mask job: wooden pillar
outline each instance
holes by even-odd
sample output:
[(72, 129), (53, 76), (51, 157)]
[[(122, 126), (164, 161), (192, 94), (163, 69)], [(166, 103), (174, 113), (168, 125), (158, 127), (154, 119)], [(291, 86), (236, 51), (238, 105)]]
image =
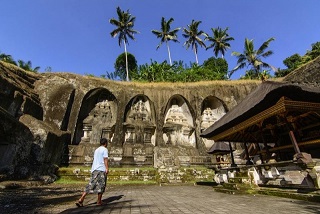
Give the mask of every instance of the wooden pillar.
[(247, 159), (246, 165), (252, 165), (253, 164), (250, 159), (249, 153), (246, 141), (244, 144), (245, 148), (245, 151)]
[[(274, 139), (276, 139), (280, 140), (281, 139), (279, 135), (276, 135), (278, 134), (274, 131), (276, 130), (272, 128), (274, 127), (270, 127), (270, 130), (271, 134), (273, 137), (275, 145), (275, 147), (278, 147), (279, 145), (278, 141)], [(277, 152), (276, 150), (277, 157), (276, 159), (277, 161), (282, 159), (282, 156), (280, 150), (278, 150)]]
[(262, 126), (260, 126), (260, 133), (262, 142), (266, 151), (266, 154), (267, 158), (266, 159), (270, 158), (271, 157), (267, 142), (265, 140), (263, 134)]
[(264, 162), (263, 156), (261, 152), (261, 150), (259, 144), (260, 143), (256, 143), (256, 145), (258, 149), (259, 155), (261, 162), (262, 165)]
[(232, 146), (230, 140), (229, 142), (229, 146), (230, 150), (231, 160), (232, 162), (231, 167), (237, 167), (237, 165), (235, 163), (234, 159)]
[(297, 142), (294, 134), (292, 130), (290, 130), (289, 133), (290, 138), (294, 148), (295, 152), (296, 153), (300, 153), (300, 149)]
[(288, 117), (283, 116), (282, 117), (284, 120), (288, 129), (289, 129), (289, 133), (288, 133), (292, 144), (295, 151), (295, 153), (300, 153), (300, 149), (297, 142), (293, 131), (294, 131), (294, 129), (290, 123), (289, 122), (287, 118)]

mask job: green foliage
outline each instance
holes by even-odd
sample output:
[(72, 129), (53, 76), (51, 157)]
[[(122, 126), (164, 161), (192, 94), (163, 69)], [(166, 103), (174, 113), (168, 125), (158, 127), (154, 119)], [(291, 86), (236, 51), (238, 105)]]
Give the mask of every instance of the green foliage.
[(225, 28), (224, 30), (219, 27), (217, 28), (211, 28), (213, 35), (212, 37), (206, 34), (206, 36), (205, 40), (209, 41), (212, 43), (205, 49), (207, 50), (211, 48), (213, 48), (214, 53), (216, 57), (217, 57), (220, 52), (222, 56), (222, 58), (224, 58), (225, 52), (230, 46), (229, 41), (235, 40), (234, 39), (234, 38), (229, 36), (227, 32), (229, 28)]
[(121, 79), (117, 76), (116, 72), (107, 72), (107, 74), (102, 77), (105, 78), (112, 80), (117, 80)]
[(251, 67), (249, 74), (251, 75), (252, 72), (254, 72), (253, 76), (255, 77), (259, 77), (259, 75), (263, 68), (270, 68), (274, 70), (275, 70), (275, 68), (269, 64), (263, 61), (262, 62), (262, 58), (265, 58), (273, 54), (273, 51), (269, 50), (265, 50), (269, 47), (270, 42), (274, 41), (274, 38), (270, 38), (266, 41), (256, 50), (255, 51), (253, 40), (248, 40), (250, 39), (245, 38), (244, 48), (243, 53), (237, 52), (232, 52), (232, 55), (236, 56), (238, 58), (236, 67), (230, 71), (229, 76), (230, 77), (236, 70), (241, 69), (247, 66)]
[(168, 80), (171, 73), (172, 73), (172, 69), (175, 65), (171, 66), (165, 61), (161, 63), (156, 62), (158, 61), (152, 61), (151, 59), (151, 63), (150, 65), (146, 63), (147, 64), (141, 65), (139, 66), (138, 71), (135, 75), (132, 76), (132, 80), (133, 79), (137, 81), (148, 82), (163, 82)]
[(212, 71), (213, 80), (223, 80), (227, 79), (228, 68), (228, 64), (226, 60), (222, 58), (216, 58), (212, 57), (203, 62), (203, 67)]
[(275, 73), (275, 77), (283, 77), (290, 73), (292, 71), (297, 68), (302, 64), (303, 64), (303, 57), (296, 53), (291, 56), (286, 58), (283, 62), (284, 65), (287, 66), (287, 69), (278, 69)]
[(270, 73), (270, 71), (264, 70), (259, 74), (259, 77), (258, 78), (263, 81), (264, 81), (272, 77)]
[(50, 66), (48, 66), (45, 68), (45, 72), (51, 72), (52, 71), (52, 67)]
[(17, 63), (13, 58), (11, 55), (8, 55), (4, 53), (0, 53), (0, 60), (11, 64), (17, 65)]
[[(118, 56), (114, 65), (115, 70), (115, 74), (114, 75), (118, 77), (122, 80), (125, 80), (126, 78), (126, 55), (127, 54), (123, 53)], [(137, 69), (137, 62), (135, 56), (128, 52), (127, 51), (128, 68), (129, 74), (135, 72)]]
[(39, 66), (38, 66), (34, 68), (32, 68), (32, 64), (31, 61), (28, 61), (26, 62), (22, 60), (18, 60), (18, 66), (23, 69), (27, 71), (31, 71), (32, 72), (37, 73), (40, 68)]
[[(113, 18), (109, 20), (110, 24), (114, 25), (116, 28), (109, 34), (114, 38), (118, 36), (118, 42), (119, 46), (121, 46), (121, 42), (123, 42), (125, 51), (125, 53), (127, 53), (126, 44), (130, 44), (128, 42), (128, 38), (135, 40), (134, 35), (135, 33), (139, 33), (139, 32), (133, 29), (134, 24), (136, 17), (132, 16), (128, 9), (126, 12), (121, 10), (118, 6), (117, 9), (118, 20)], [(129, 76), (128, 61), (126, 64), (126, 80), (129, 81)]]
[(244, 80), (248, 80), (248, 79), (252, 80), (257, 79), (263, 81), (264, 81), (272, 77), (270, 73), (271, 72), (267, 70), (263, 70), (263, 71), (258, 73), (254, 70), (250, 69), (252, 70), (247, 70), (245, 73), (245, 75), (240, 77), (240, 79)]
[(316, 42), (311, 45), (311, 51), (307, 51), (305, 55), (301, 56), (298, 54), (297, 53), (292, 55), (292, 56), (286, 58), (283, 62), (287, 67), (287, 69), (285, 69), (279, 70), (275, 72), (275, 77), (283, 77), (290, 73), (292, 71), (298, 68), (312, 60), (320, 56), (320, 42)]
[(288, 69), (282, 69), (278, 68), (278, 69), (275, 73), (275, 77), (283, 77), (290, 73), (292, 70)]
[(251, 69), (252, 70), (247, 70), (245, 73), (245, 75), (240, 77), (240, 79), (243, 79), (241, 80), (246, 79), (251, 79), (249, 80), (254, 79), (258, 79), (259, 77), (257, 73), (253, 70)]
[(96, 75), (92, 74), (85, 73), (84, 75), (88, 77), (96, 77), (94, 76)]
[(24, 60), (19, 60), (16, 62), (11, 55), (10, 55), (4, 53), (0, 53), (0, 60), (14, 65), (18, 66), (26, 71), (28, 71), (36, 73), (39, 71), (40, 67), (38, 66), (34, 68), (32, 66), (32, 62), (30, 61), (25, 62)]
[(161, 30), (152, 30), (152, 33), (158, 37), (156, 38), (160, 38), (161, 40), (158, 46), (157, 47), (158, 50), (163, 42), (165, 42), (167, 45), (168, 53), (169, 57), (170, 65), (172, 65), (171, 55), (169, 46), (168, 42), (171, 41), (175, 42), (179, 42), (176, 35), (180, 28), (175, 28), (175, 29), (171, 31), (171, 23), (175, 20), (172, 18), (170, 18), (167, 22), (164, 17), (162, 17), (161, 22)]
[(306, 55), (310, 56), (312, 60), (313, 59), (314, 59), (319, 56), (320, 56), (320, 42), (315, 42), (317, 43), (314, 43), (311, 45), (312, 47), (311, 51), (307, 51)]
[(298, 53), (294, 54), (291, 56), (286, 58), (283, 62), (284, 66), (285, 64), (289, 70), (292, 70), (296, 68), (300, 65), (302, 61), (302, 57), (298, 54), (296, 54)]
[(215, 80), (222, 80), (226, 79), (228, 67), (226, 60), (219, 58), (217, 59), (212, 57), (205, 61), (203, 65), (197, 65), (196, 63), (192, 63), (188, 66), (184, 65), (183, 61), (174, 61), (172, 66), (165, 61), (161, 63), (156, 62), (158, 61), (153, 61), (149, 64), (140, 65), (138, 68), (137, 73), (132, 74), (132, 79), (136, 81), (147, 82), (191, 82)]
[(121, 43), (128, 44), (128, 38), (134, 40), (134, 34), (139, 32), (131, 28), (135, 25), (134, 24), (136, 17), (132, 16), (129, 11), (130, 10), (124, 11), (123, 11), (119, 8), (121, 7), (117, 7), (117, 11), (118, 19), (112, 18), (109, 21), (109, 23), (115, 26), (116, 28), (109, 34), (114, 38), (118, 36), (118, 43), (120, 47), (121, 45)]
[(198, 64), (198, 55), (197, 57), (198, 50), (198, 46), (199, 44), (201, 48), (202, 47), (206, 48), (206, 46), (202, 39), (200, 37), (201, 35), (206, 37), (207, 36), (205, 32), (204, 34), (204, 31), (198, 29), (200, 24), (201, 24), (201, 21), (198, 21), (192, 20), (191, 24), (186, 26), (189, 28), (185, 28), (184, 27), (182, 36), (187, 39), (184, 44), (184, 47), (185, 45), (187, 49), (190, 47), (192, 47), (193, 52), (194, 51), (196, 59), (196, 63)]

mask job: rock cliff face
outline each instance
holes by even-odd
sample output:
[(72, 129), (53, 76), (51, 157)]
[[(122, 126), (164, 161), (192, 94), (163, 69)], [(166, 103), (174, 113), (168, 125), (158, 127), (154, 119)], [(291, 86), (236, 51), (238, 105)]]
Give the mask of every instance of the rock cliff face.
[(42, 78), (41, 75), (26, 72), (17, 67), (0, 61), (0, 153), (0, 179), (26, 178), (43, 179), (48, 179), (46, 175), (50, 175), (54, 176), (55, 165), (60, 164), (64, 144), (68, 142), (67, 139), (70, 139), (70, 134), (64, 133), (58, 129), (56, 129), (43, 121), (43, 109), (38, 95), (34, 88), (34, 83), (38, 80)]
[[(153, 165), (157, 167), (165, 165), (186, 165), (210, 163), (210, 159), (206, 152), (213, 142), (205, 142), (200, 136), (201, 131), (217, 120), (232, 108), (261, 83), (257, 81), (217, 81), (185, 84), (181, 83), (152, 83), (148, 84), (125, 82), (118, 82), (97, 78), (88, 77), (67, 73), (48, 73), (38, 74), (28, 73), (15, 66), (0, 62), (0, 111), (1, 115), (0, 124), (0, 153), (7, 156), (0, 156), (1, 165), (0, 173), (4, 177), (8, 177), (46, 175), (53, 172), (55, 165), (68, 164), (89, 164), (92, 160), (92, 153), (101, 137), (107, 137), (110, 141), (109, 147), (111, 163), (117, 165)], [(21, 167), (20, 160), (23, 160), (25, 167)]]

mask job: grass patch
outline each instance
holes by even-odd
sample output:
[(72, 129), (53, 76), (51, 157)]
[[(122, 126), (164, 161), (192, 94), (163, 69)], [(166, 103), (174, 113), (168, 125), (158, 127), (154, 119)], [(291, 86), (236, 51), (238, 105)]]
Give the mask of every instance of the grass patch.
[(153, 185), (158, 184), (157, 182), (152, 180), (146, 181), (130, 180), (128, 181), (107, 181), (107, 184), (116, 185)]
[(68, 177), (61, 177), (53, 183), (58, 184), (86, 184), (87, 182), (88, 181), (84, 181), (72, 179)]

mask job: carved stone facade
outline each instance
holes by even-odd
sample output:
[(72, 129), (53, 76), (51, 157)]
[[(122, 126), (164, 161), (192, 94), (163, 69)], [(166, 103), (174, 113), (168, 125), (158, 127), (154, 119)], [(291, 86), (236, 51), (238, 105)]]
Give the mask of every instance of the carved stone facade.
[(167, 113), (165, 120), (164, 131), (164, 140), (166, 144), (176, 146), (190, 146), (195, 147), (194, 127), (190, 120), (187, 120), (190, 116), (188, 111), (184, 111), (183, 108), (175, 104), (171, 106)]
[(155, 130), (156, 128), (154, 114), (154, 110), (150, 103), (149, 99), (145, 96), (136, 96), (131, 100), (130, 105), (126, 114), (126, 119), (123, 125), (125, 132), (125, 137), (123, 147), (124, 148), (123, 155), (121, 162), (122, 165), (130, 165), (134, 164), (139, 165), (153, 165), (153, 151), (155, 144)]
[[(200, 136), (201, 131), (240, 100), (260, 83), (256, 82), (243, 84), (242, 82), (222, 85), (216, 82), (209, 82), (204, 85), (177, 83), (170, 85), (154, 84), (141, 84), (112, 81), (99, 78), (92, 78), (69, 74), (46, 73), (37, 83), (35, 89), (39, 95), (39, 99), (44, 109), (43, 113), (45, 120), (53, 126), (70, 134), (70, 139), (64, 142), (68, 147), (65, 156), (70, 158), (65, 164), (74, 165), (90, 165), (94, 151), (101, 137), (109, 138), (109, 159), (111, 165), (124, 166), (128, 165), (133, 166), (145, 165), (158, 167), (171, 165), (176, 166), (207, 165), (212, 163), (213, 156), (207, 154), (208, 148), (207, 144)], [(211, 118), (208, 108), (213, 111)]]
[[(209, 127), (217, 121), (224, 115), (226, 114), (226, 110), (222, 102), (215, 97), (210, 96), (206, 98), (203, 103), (203, 110), (201, 116), (201, 122), (200, 126), (201, 130), (202, 131)], [(204, 142), (207, 149), (211, 148), (214, 143), (214, 141), (213, 140), (203, 139), (203, 143)]]
[(101, 138), (106, 138), (110, 141), (112, 139), (113, 135), (114, 128), (114, 124), (109, 124), (112, 120), (112, 114), (109, 102), (110, 101), (106, 100), (96, 104), (89, 114), (83, 121), (83, 132), (84, 134), (81, 140), (80, 144), (87, 143), (94, 144), (98, 145)]
[[(116, 98), (105, 89), (97, 89), (89, 92), (85, 97), (79, 114), (78, 127), (78, 133), (74, 136), (81, 134), (80, 142), (76, 145), (70, 145), (70, 164), (79, 164), (83, 163), (89, 165), (92, 161), (92, 154), (101, 137), (107, 138), (110, 143), (110, 163), (114, 165), (152, 165), (156, 167), (165, 166), (174, 166), (207, 165), (212, 163), (211, 157), (205, 154), (199, 150), (201, 142), (197, 142), (196, 132), (197, 128), (194, 110), (190, 109), (190, 105), (185, 98), (180, 95), (173, 95), (168, 101), (163, 119), (162, 134), (163, 143), (159, 143), (157, 132), (156, 114), (154, 105), (146, 95), (138, 95), (134, 97), (129, 101), (124, 110), (124, 117), (122, 125), (123, 135), (123, 141), (120, 145), (114, 142), (122, 136), (115, 135), (116, 126), (115, 119), (118, 106)], [(214, 97), (209, 96), (202, 104), (204, 109), (200, 118), (200, 131), (208, 127), (225, 114), (225, 109), (221, 101)], [(211, 142), (205, 139), (199, 139), (205, 144), (205, 148), (208, 149)], [(109, 100), (105, 97), (113, 97)], [(92, 99), (93, 95), (97, 98)]]

